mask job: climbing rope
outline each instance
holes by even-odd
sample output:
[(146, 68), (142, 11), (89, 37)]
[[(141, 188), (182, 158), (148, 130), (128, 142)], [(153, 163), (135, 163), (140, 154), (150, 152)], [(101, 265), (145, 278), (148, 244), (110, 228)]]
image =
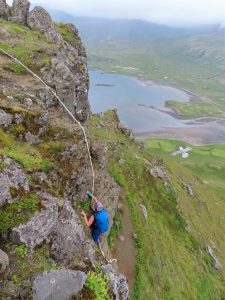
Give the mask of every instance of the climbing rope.
[[(81, 129), (83, 133), (87, 149), (92, 175), (92, 198), (93, 200), (95, 185), (95, 176), (94, 169), (90, 152), (89, 141), (88, 143), (87, 135), (85, 131), (85, 129), (81, 124), (70, 111), (68, 108), (59, 97), (54, 90), (50, 87), (36, 74), (26, 66), (23, 63), (13, 56), (0, 47), (0, 51), (20, 65), (24, 68), (42, 83), (46, 88), (50, 90), (69, 115)], [(101, 248), (100, 243), (99, 244), (99, 248), (101, 253), (104, 258), (108, 263), (112, 263), (113, 261), (117, 261), (116, 259), (108, 260), (107, 259), (104, 253)], [(75, 96), (75, 88), (74, 90), (74, 98)]]
[(104, 259), (110, 264), (114, 262), (117, 262), (117, 259), (114, 258), (110, 260), (107, 259), (101, 247), (100, 242), (100, 240), (98, 243), (99, 249)]
[(85, 141), (87, 147), (87, 151), (89, 159), (92, 175), (92, 195), (94, 195), (95, 183), (95, 175), (92, 160), (90, 152), (89, 141), (88, 143), (87, 135), (84, 128), (81, 124), (70, 111), (68, 108), (59, 97), (54, 90), (50, 87), (36, 74), (26, 66), (20, 61), (16, 58), (4, 50), (0, 47), (0, 51), (1, 51), (7, 56), (19, 64), (35, 77), (48, 89), (50, 90), (57, 99), (59, 102), (70, 116), (78, 125), (81, 129), (83, 133)]

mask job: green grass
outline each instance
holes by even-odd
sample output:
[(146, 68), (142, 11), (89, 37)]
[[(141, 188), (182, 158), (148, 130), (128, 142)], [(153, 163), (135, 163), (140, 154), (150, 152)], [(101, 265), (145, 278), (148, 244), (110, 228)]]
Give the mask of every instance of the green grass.
[(108, 276), (104, 275), (103, 273), (99, 273), (93, 272), (92, 271), (88, 273), (88, 276), (85, 285), (85, 287), (89, 288), (94, 293), (95, 297), (96, 300), (110, 300), (108, 283), (109, 279)]
[(71, 42), (76, 45), (81, 44), (81, 43), (77, 36), (76, 36), (72, 33), (70, 32), (67, 24), (61, 23), (55, 23), (56, 28), (58, 32), (62, 34), (63, 39), (69, 43)]
[[(181, 141), (171, 140), (153, 139), (149, 139), (145, 141), (153, 153), (167, 161), (167, 162), (179, 164), (187, 168), (197, 174), (201, 180), (216, 190), (223, 196), (225, 193), (225, 184), (224, 180), (225, 168), (225, 145), (221, 144), (216, 145), (198, 146), (193, 146)], [(169, 154), (179, 148), (179, 146), (187, 147), (192, 147), (189, 158), (184, 160), (180, 155), (173, 157)]]
[[(211, 244), (212, 236), (217, 246), (216, 253), (221, 263), (225, 264), (223, 253), (225, 244), (222, 238), (223, 234), (223, 227), (221, 227), (225, 206), (223, 199), (207, 186), (207, 194), (205, 193), (206, 187), (197, 176), (191, 170), (173, 162), (166, 161), (163, 163), (161, 157), (154, 154), (153, 147), (158, 145), (154, 139), (151, 149), (140, 148), (139, 144), (132, 142), (114, 127), (116, 116), (108, 112), (101, 119), (102, 127), (97, 126), (98, 120), (97, 116), (91, 117), (90, 127), (91, 139), (106, 142), (109, 148), (109, 172), (121, 187), (125, 195), (123, 200), (130, 208), (132, 221), (137, 237), (136, 244), (137, 250), (135, 284), (132, 293), (132, 299), (188, 299), (221, 300), (225, 295), (224, 287), (225, 277), (224, 272), (216, 272), (212, 267), (211, 259), (204, 249), (206, 245)], [(145, 159), (163, 165), (167, 170), (167, 175), (171, 184), (166, 188), (161, 180), (156, 180), (149, 174), (149, 166), (145, 164)], [(194, 186), (194, 197), (190, 196), (182, 184), (182, 179)], [(181, 145), (178, 141), (172, 145), (163, 141), (161, 146), (166, 148), (169, 153), (174, 146)], [(145, 221), (140, 204), (145, 204), (148, 214), (148, 220)], [(187, 220), (191, 228), (191, 236), (186, 229)], [(119, 164), (120, 157), (127, 161), (124, 165)], [(113, 147), (117, 143), (117, 152)], [(159, 153), (159, 148), (154, 151)], [(126, 244), (123, 249), (126, 251)], [(218, 154), (223, 156), (223, 152)]]
[(50, 257), (51, 257), (49, 248), (46, 244), (37, 248), (33, 251), (32, 255), (26, 256), (21, 255), (21, 253), (16, 253), (15, 257), (14, 258), (14, 266), (13, 271), (17, 279), (17, 284), (18, 286), (23, 285), (24, 280), (30, 280), (35, 274), (45, 272), (43, 271), (52, 270), (56, 270), (61, 268), (56, 264), (50, 264), (49, 261)]
[(118, 212), (117, 212), (114, 217), (113, 220), (113, 224), (111, 228), (110, 232), (108, 236), (108, 245), (110, 249), (112, 249), (114, 245), (115, 240), (119, 235), (123, 227), (124, 226), (122, 217), (120, 213)]
[(37, 195), (28, 195), (30, 196), (25, 196), (21, 198), (16, 202), (9, 204), (5, 205), (1, 210), (0, 215), (0, 233), (8, 232), (7, 231), (20, 224), (23, 224), (27, 222), (38, 208), (38, 203), (39, 199)]
[(31, 171), (43, 170), (44, 167), (46, 163), (42, 158), (39, 153), (35, 148), (28, 144), (15, 144), (10, 148), (4, 148), (2, 153), (6, 156), (11, 158), (22, 165), (26, 170)]
[[(4, 21), (3, 19), (0, 19), (0, 32), (1, 38), (0, 47), (7, 52), (18, 59), (23, 63), (34, 71), (38, 71), (40, 68), (39, 62), (42, 61), (45, 66), (52, 56), (53, 58), (54, 52), (58, 46), (50, 42), (42, 33), (35, 31), (29, 29), (14, 23)], [(18, 74), (22, 74), (26, 73), (25, 69), (17, 63), (10, 63), (8, 67), (10, 71)]]
[(14, 73), (19, 74), (23, 74), (27, 73), (27, 71), (24, 67), (17, 63), (11, 63), (9, 66), (9, 70)]

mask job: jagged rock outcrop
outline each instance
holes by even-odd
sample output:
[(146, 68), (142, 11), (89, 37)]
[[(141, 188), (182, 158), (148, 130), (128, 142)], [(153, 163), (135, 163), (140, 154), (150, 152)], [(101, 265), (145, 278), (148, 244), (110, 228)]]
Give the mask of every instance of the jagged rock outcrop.
[(131, 129), (126, 125), (122, 123), (118, 123), (118, 129), (120, 129), (123, 134), (131, 138), (132, 139), (134, 139), (134, 135)]
[(111, 291), (115, 296), (117, 300), (125, 300), (129, 299), (129, 288), (128, 283), (126, 277), (120, 274), (116, 274), (111, 264), (107, 264), (109, 265), (104, 265), (102, 268), (103, 273), (104, 273), (109, 276), (109, 287)]
[[(76, 49), (69, 45), (64, 45), (57, 53), (56, 57), (52, 58), (50, 68), (42, 68), (41, 70), (42, 76), (45, 82), (55, 89), (57, 94), (68, 107), (74, 114), (76, 118), (80, 121), (86, 121), (90, 113), (90, 108), (88, 100), (88, 90), (89, 86), (87, 66), (85, 57), (79, 56), (79, 55)], [(72, 56), (73, 60), (70, 59)]]
[(93, 261), (94, 257), (94, 249), (87, 240), (82, 226), (79, 218), (74, 210), (71, 206), (69, 202), (66, 202), (59, 213), (59, 217), (57, 221), (56, 225), (49, 238), (52, 252), (56, 260), (62, 260), (67, 261), (75, 257), (81, 259), (85, 257)]
[(150, 170), (150, 174), (155, 178), (159, 178), (163, 180), (164, 181), (168, 180), (167, 179), (166, 172), (165, 168), (157, 166), (151, 169)]
[(59, 300), (68, 300), (77, 295), (82, 289), (85, 283), (87, 277), (85, 273), (80, 271), (64, 270), (54, 270), (48, 271), (43, 273), (36, 276), (33, 284), (33, 290), (34, 300), (52, 300), (50, 299)]
[(6, 0), (0, 0), (0, 17), (1, 17), (7, 20), (9, 18), (10, 10), (8, 4), (7, 5)]
[(23, 171), (21, 166), (11, 159), (7, 158), (0, 158), (0, 162), (6, 165), (4, 169), (0, 169), (0, 207), (7, 203), (11, 203), (18, 200), (18, 198), (17, 194), (19, 194), (24, 191), (27, 192), (30, 190), (28, 181), (26, 175)]
[(0, 248), (0, 279), (4, 279), (7, 275), (9, 271), (9, 258), (7, 254), (3, 251)]
[(10, 20), (14, 22), (18, 23), (22, 25), (27, 26), (27, 19), (29, 11), (30, 3), (28, 0), (15, 0), (13, 1), (12, 10), (12, 17), (10, 17)]
[(37, 6), (28, 14), (28, 18), (27, 22), (29, 27), (34, 30), (37, 30), (44, 34), (49, 40), (58, 44), (63, 43), (63, 40), (61, 36), (56, 30), (51, 17), (49, 13), (43, 8), (39, 6)]

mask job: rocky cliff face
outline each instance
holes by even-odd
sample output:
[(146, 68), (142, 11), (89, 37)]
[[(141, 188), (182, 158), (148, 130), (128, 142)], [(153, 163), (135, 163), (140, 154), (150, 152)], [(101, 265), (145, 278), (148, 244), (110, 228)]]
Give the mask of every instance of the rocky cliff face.
[[(0, 192), (0, 233), (2, 249), (8, 254), (9, 263), (5, 254), (0, 255), (1, 270), (0, 275), (4, 280), (0, 290), (1, 295), (9, 299), (17, 299), (19, 295), (23, 299), (30, 299), (33, 285), (34, 299), (69, 299), (78, 293), (85, 293), (82, 289), (87, 279), (86, 273), (91, 270), (96, 271), (94, 262), (99, 261), (104, 267), (105, 261), (96, 254), (88, 232), (81, 222), (78, 209), (83, 203), (84, 194), (90, 187), (91, 175), (86, 146), (80, 128), (74, 124), (61, 108), (51, 92), (21, 66), (0, 53)], [(89, 82), (85, 50), (78, 35), (78, 31), (73, 24), (54, 24), (49, 15), (42, 7), (36, 7), (29, 13), (29, 2), (25, 0), (15, 0), (11, 8), (2, 0), (0, 4), (0, 47), (12, 54), (39, 75), (52, 88), (83, 124), (87, 125), (90, 112), (88, 100), (88, 90)], [(96, 193), (109, 211), (112, 220), (117, 208), (120, 189), (106, 172), (107, 150), (106, 145), (92, 143), (91, 151), (96, 171)], [(109, 281), (117, 282), (113, 285), (112, 292), (117, 299), (127, 299), (129, 294), (126, 279), (110, 269)], [(36, 274), (50, 269), (57, 269), (52, 273)], [(62, 295), (57, 294), (57, 289), (65, 289)], [(82, 271), (69, 271), (65, 269), (82, 269)]]

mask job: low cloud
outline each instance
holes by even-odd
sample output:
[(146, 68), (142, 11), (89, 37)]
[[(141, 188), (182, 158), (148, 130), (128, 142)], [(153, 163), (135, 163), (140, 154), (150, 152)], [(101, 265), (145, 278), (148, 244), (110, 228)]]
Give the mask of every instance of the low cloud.
[(120, 18), (140, 19), (162, 24), (180, 26), (186, 26), (206, 24), (219, 23), (225, 25), (225, 0), (157, 0), (159, 1), (151, 0), (72, 0), (38, 0), (30, 2), (46, 5), (57, 10), (61, 10), (76, 16), (92, 16), (97, 17)]

